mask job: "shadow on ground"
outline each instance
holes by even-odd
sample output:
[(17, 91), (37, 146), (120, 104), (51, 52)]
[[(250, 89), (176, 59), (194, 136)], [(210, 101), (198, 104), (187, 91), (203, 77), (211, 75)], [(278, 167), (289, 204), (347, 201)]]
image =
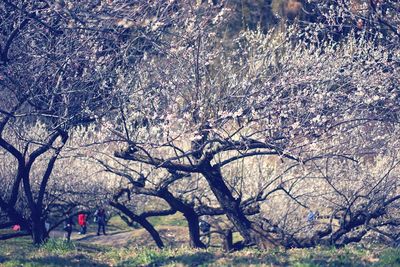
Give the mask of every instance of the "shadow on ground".
[(165, 264), (172, 263), (178, 263), (189, 266), (197, 266), (212, 263), (216, 259), (215, 255), (212, 254), (207, 252), (200, 252), (190, 255), (183, 255), (175, 257), (168, 258)]
[(74, 255), (70, 257), (62, 256), (49, 256), (38, 258), (33, 258), (25, 260), (26, 259), (10, 260), (7, 262), (7, 266), (48, 266), (89, 266), (108, 267), (109, 265), (96, 262), (84, 255), (78, 254), (79, 255)]
[(159, 266), (203, 266), (211, 263), (215, 261), (216, 257), (212, 253), (204, 252), (200, 252), (188, 255), (184, 255), (168, 257), (160, 255), (153, 254), (149, 254), (141, 256), (129, 258), (119, 263), (117, 266), (150, 266), (154, 267)]

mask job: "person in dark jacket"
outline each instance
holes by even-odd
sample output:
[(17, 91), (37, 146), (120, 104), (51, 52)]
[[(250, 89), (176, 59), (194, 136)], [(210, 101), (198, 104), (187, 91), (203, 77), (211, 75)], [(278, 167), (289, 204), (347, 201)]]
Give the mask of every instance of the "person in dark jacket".
[(210, 223), (207, 222), (205, 218), (203, 219), (199, 219), (199, 227), (201, 234), (200, 240), (207, 246), (205, 247), (209, 247), (211, 239), (211, 234), (210, 229), (211, 231), (211, 227)]
[(66, 214), (66, 218), (64, 222), (64, 231), (66, 231), (66, 239), (69, 243), (71, 236), (72, 230), (73, 224), (74, 226), (73, 218), (70, 213), (70, 211), (69, 210)]
[(104, 209), (102, 207), (95, 212), (96, 221), (98, 225), (97, 235), (100, 235), (101, 229), (103, 233), (105, 236), (106, 234), (105, 228), (106, 222), (106, 214)]

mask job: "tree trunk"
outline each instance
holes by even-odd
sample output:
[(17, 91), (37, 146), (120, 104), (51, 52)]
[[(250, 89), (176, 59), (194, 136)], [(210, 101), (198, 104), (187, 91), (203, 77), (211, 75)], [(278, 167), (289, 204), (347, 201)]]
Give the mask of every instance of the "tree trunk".
[(145, 217), (139, 216), (135, 214), (125, 206), (117, 202), (110, 201), (109, 204), (119, 210), (133, 221), (135, 221), (141, 225), (152, 237), (158, 247), (159, 248), (163, 248), (164, 246), (163, 242), (158, 232), (153, 226)]
[(171, 207), (172, 208), (182, 213), (187, 221), (189, 230), (190, 246), (193, 248), (206, 248), (205, 244), (201, 242), (200, 238), (199, 219), (193, 207), (174, 197), (172, 193), (165, 189), (160, 192), (159, 196), (166, 200)]
[(233, 247), (233, 237), (232, 230), (229, 229), (224, 232), (223, 247), (226, 252), (228, 252), (232, 251)]
[(188, 223), (189, 232), (190, 242), (190, 246), (194, 248), (206, 248), (206, 246), (202, 241), (201, 243), (200, 237), (199, 220), (197, 214), (190, 214), (184, 213), (184, 215)]
[(39, 218), (32, 218), (32, 234), (33, 244), (36, 245), (40, 245), (46, 242), (48, 238), (48, 234), (45, 227), (45, 221)]
[(162, 241), (160, 236), (158, 232), (148, 220), (140, 216), (136, 218), (136, 220), (141, 226), (145, 228), (147, 232), (149, 232), (156, 244), (160, 249), (164, 247), (163, 241)]
[(220, 169), (212, 166), (208, 163), (204, 168), (202, 172), (203, 175), (206, 179), (218, 201), (221, 206), (225, 211), (228, 218), (233, 224), (239, 232), (244, 239), (244, 245), (246, 246), (255, 244), (260, 248), (264, 249), (272, 246), (271, 239), (264, 232), (261, 227), (260, 227), (254, 223), (251, 223), (245, 215), (243, 211), (240, 207), (240, 201), (236, 200), (225, 183), (222, 176)]

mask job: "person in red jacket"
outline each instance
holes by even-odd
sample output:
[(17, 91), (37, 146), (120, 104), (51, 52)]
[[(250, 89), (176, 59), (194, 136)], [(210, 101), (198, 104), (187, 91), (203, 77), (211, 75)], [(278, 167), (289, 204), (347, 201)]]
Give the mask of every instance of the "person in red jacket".
[(80, 234), (86, 234), (87, 227), (87, 223), (86, 218), (87, 220), (87, 215), (84, 213), (80, 213), (78, 216), (78, 223), (80, 226)]

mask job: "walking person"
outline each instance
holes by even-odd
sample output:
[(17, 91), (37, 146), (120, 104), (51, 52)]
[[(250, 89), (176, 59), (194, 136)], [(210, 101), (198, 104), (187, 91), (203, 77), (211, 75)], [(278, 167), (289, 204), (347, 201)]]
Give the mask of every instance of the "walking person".
[(80, 226), (80, 234), (82, 235), (86, 234), (87, 228), (87, 215), (84, 213), (79, 213), (78, 216), (78, 223)]
[(104, 209), (102, 208), (101, 208), (96, 211), (95, 216), (98, 226), (97, 235), (100, 235), (101, 229), (102, 231), (105, 236), (106, 234), (105, 228), (106, 222), (106, 214)]
[(66, 218), (64, 222), (64, 231), (66, 231), (66, 241), (69, 242), (70, 242), (71, 235), (72, 231), (72, 226), (74, 225), (73, 218), (70, 213), (70, 211), (67, 211), (66, 216)]

